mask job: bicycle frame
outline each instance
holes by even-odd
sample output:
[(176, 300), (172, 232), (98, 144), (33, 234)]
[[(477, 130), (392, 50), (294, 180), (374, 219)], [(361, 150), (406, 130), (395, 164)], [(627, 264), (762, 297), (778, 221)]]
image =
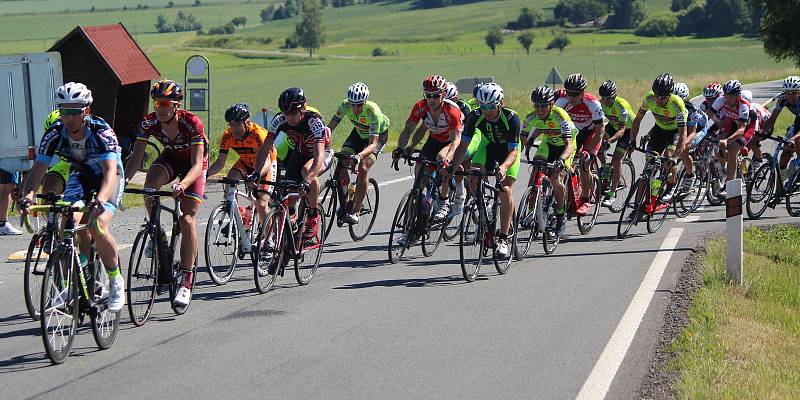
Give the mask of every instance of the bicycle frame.
[[(255, 206), (256, 199), (253, 197), (251, 188), (247, 187), (244, 194), (235, 186), (244, 181), (224, 178), (217, 182), (228, 185), (227, 192), (223, 202), (228, 212), (232, 217), (237, 228), (238, 232), (244, 232), (238, 237), (240, 253), (239, 258), (244, 254), (248, 254), (252, 249), (252, 244), (254, 231), (252, 222), (249, 229), (245, 227), (239, 208), (239, 197), (249, 202), (255, 216), (256, 213)], [(233, 233), (229, 228), (225, 240), (230, 241)], [(215, 240), (219, 240), (221, 232), (218, 230)]]

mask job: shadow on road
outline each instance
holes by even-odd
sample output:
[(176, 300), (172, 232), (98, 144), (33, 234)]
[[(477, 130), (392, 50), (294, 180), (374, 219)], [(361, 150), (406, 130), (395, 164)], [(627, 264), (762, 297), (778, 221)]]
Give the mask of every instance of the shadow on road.
[[(422, 287), (440, 286), (462, 284), (468, 283), (460, 277), (452, 276), (446, 277), (420, 278), (400, 279), (382, 280), (349, 284), (342, 286), (336, 287), (333, 289), (360, 289), (378, 287), (398, 287), (402, 286), (415, 288)], [(489, 278), (481, 277), (478, 279), (487, 279)]]

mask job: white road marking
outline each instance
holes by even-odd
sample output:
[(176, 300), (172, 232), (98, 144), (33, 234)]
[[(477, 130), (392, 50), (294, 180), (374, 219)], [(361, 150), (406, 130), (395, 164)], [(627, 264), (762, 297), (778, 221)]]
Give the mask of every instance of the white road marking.
[(701, 217), (697, 215), (691, 215), (686, 217), (677, 219), (675, 220), (679, 222), (686, 223), (695, 222), (701, 219)]
[(378, 185), (379, 187), (386, 186), (397, 183), (409, 180), (411, 180), (415, 177), (411, 176), (407, 176), (400, 178), (391, 180), (379, 183)]
[(650, 266), (646, 275), (611, 337), (577, 396), (577, 400), (604, 399), (617, 372), (631, 344), (636, 332), (656, 290), (676, 246), (684, 230), (683, 228), (671, 228)]

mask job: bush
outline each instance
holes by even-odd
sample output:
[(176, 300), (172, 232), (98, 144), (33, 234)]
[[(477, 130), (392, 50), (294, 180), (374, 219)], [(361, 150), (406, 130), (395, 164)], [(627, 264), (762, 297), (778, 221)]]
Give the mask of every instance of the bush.
[(509, 21), (506, 26), (508, 29), (519, 30), (523, 30), (530, 29), (539, 25), (539, 24), (544, 18), (542, 12), (538, 10), (531, 10), (527, 7), (523, 7), (520, 12), (516, 21)]
[(284, 49), (293, 49), (298, 47), (299, 43), (298, 39), (294, 36), (290, 36), (285, 39)]
[(554, 9), (554, 16), (557, 18), (564, 18), (574, 24), (581, 24), (589, 21), (596, 20), (607, 14), (608, 9), (606, 5), (596, 0), (560, 0)]
[(551, 49), (559, 49), (561, 54), (563, 54), (564, 49), (571, 44), (571, 40), (563, 33), (561, 35), (554, 37), (551, 41), (547, 46), (546, 49), (550, 50)]
[(659, 13), (661, 14), (656, 14), (650, 17), (641, 23), (634, 33), (639, 36), (658, 37), (669, 36), (674, 35), (678, 26), (678, 20), (677, 16), (671, 13)]
[(385, 56), (388, 55), (388, 52), (379, 47), (377, 47), (372, 50), (372, 56), (375, 57)]

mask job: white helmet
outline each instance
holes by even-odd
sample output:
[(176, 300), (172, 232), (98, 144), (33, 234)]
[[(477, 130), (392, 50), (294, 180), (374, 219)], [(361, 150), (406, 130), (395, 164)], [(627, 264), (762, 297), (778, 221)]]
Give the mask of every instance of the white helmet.
[(369, 95), (369, 90), (366, 84), (358, 82), (353, 84), (348, 88), (347, 97), (350, 102), (356, 104), (362, 104), (368, 99)]
[(800, 77), (796, 76), (788, 76), (783, 82), (782, 87), (784, 92), (785, 91), (793, 91), (800, 90)]
[(57, 89), (55, 99), (57, 107), (66, 104), (78, 104), (83, 107), (87, 107), (91, 105), (93, 101), (92, 92), (82, 83), (69, 82)]
[(682, 82), (678, 82), (680, 83), (676, 83), (673, 89), (673, 94), (677, 95), (679, 97), (684, 100), (689, 96), (689, 89), (687, 84)]
[(752, 91), (748, 90), (742, 90), (740, 94), (742, 98), (748, 102), (752, 102), (753, 96), (753, 95)]
[(494, 83), (486, 83), (479, 88), (477, 94), (476, 98), (479, 105), (483, 105), (498, 104), (504, 97), (504, 93), (502, 88), (498, 84)]
[(445, 99), (451, 100), (454, 101), (458, 96), (458, 90), (455, 84), (451, 82), (447, 82), (445, 92)]

